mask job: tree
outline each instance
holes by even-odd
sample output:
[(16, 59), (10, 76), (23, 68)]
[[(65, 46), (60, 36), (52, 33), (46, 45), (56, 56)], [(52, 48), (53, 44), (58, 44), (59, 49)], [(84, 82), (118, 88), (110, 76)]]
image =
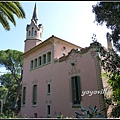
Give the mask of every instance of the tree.
[(4, 105), (3, 110), (4, 116), (6, 114), (10, 114), (11, 112), (11, 106), (14, 100), (18, 89), (19, 83), (19, 82), (15, 80), (13, 76), (12, 77), (11, 73), (7, 72), (9, 73), (4, 74), (0, 76), (0, 82), (2, 86), (0, 87), (0, 91), (3, 97), (1, 98), (4, 99)]
[(111, 33), (112, 31), (111, 35), (113, 42), (114, 45), (117, 50), (120, 51), (120, 2), (98, 2), (95, 6), (91, 6), (93, 7), (93, 13), (95, 13), (95, 21), (96, 21), (98, 25), (103, 25), (103, 22), (107, 27), (107, 28), (111, 29)]
[(16, 22), (14, 16), (15, 15), (19, 18), (25, 18), (25, 13), (20, 3), (21, 2), (15, 1), (10, 2), (2, 1), (4, 2), (0, 2), (0, 23), (1, 23), (5, 30), (10, 30), (10, 26), (9, 21), (11, 21), (12, 22), (14, 26), (16, 26)]
[(12, 93), (14, 94), (13, 97), (14, 98), (11, 103), (11, 109), (14, 110), (15, 110), (15, 106), (17, 103), (18, 98), (20, 98), (20, 96), (22, 85), (23, 68), (23, 58), (22, 56), (23, 52), (17, 50), (13, 50), (10, 49), (6, 50), (1, 50), (0, 53), (0, 65), (6, 68), (6, 71), (7, 69), (9, 73), (5, 74), (0, 77), (1, 84), (5, 86), (7, 89), (8, 87), (8, 92), (9, 90), (7, 97), (10, 97), (8, 96), (12, 94), (9, 94), (10, 91), (14, 91), (16, 93)]
[(114, 103), (110, 103), (114, 105), (115, 102), (116, 105), (111, 114), (114, 117), (118, 117), (120, 116), (120, 112), (116, 111), (114, 111), (118, 109), (119, 111), (120, 101), (120, 56), (112, 49), (108, 50), (110, 51), (107, 50), (98, 42), (97, 41), (95, 37), (96, 36), (91, 37), (93, 38), (93, 43), (92, 43), (95, 48), (96, 48), (96, 52), (100, 53), (99, 54), (98, 58), (100, 61), (102, 67), (106, 72), (107, 77), (108, 75), (108, 81), (109, 85), (113, 88), (112, 89), (111, 97), (110, 97), (113, 102)]
[(5, 99), (7, 95), (8, 89), (4, 86), (0, 86), (0, 100)]
[(111, 86), (112, 88), (112, 92), (111, 99), (117, 104), (113, 109), (111, 113), (113, 117), (118, 117), (120, 116), (120, 112), (118, 112), (120, 104), (120, 86), (119, 88), (120, 82), (120, 55), (117, 53), (120, 53), (120, 20), (119, 22), (120, 14), (120, 2), (98, 2), (95, 6), (91, 6), (93, 7), (93, 13), (95, 13), (95, 21), (96, 21), (98, 25), (103, 25), (103, 22), (109, 30), (110, 28), (111, 30), (111, 34), (107, 33), (107, 40), (114, 43), (113, 44), (113, 45), (115, 48), (108, 51), (106, 51), (102, 48), (104, 47), (99, 46), (100, 44), (98, 46), (99, 50), (97, 51), (102, 52), (100, 58), (101, 56), (101, 64), (109, 78), (108, 82)]

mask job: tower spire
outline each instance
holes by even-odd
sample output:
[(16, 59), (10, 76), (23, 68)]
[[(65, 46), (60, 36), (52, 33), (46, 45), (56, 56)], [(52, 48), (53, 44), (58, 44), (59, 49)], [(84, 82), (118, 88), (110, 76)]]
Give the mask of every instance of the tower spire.
[(37, 12), (36, 1), (35, 3), (34, 9), (33, 13), (32, 20), (34, 20), (37, 25), (38, 17)]

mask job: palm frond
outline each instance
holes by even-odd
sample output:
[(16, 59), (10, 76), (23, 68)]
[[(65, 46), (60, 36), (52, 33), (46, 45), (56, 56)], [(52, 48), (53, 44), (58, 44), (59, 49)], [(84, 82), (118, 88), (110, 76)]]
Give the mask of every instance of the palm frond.
[(13, 15), (11, 11), (9, 10), (7, 10), (9, 9), (5, 7), (3, 3), (2, 5), (0, 2), (0, 10), (4, 15), (5, 16), (16, 26), (16, 23)]
[(16, 5), (12, 2), (2, 2), (3, 5), (7, 8), (14, 14), (19, 18), (21, 17), (20, 14), (20, 12)]
[(0, 2), (0, 22), (3, 26), (5, 29), (6, 30), (10, 30), (9, 20), (10, 21), (15, 25), (13, 26), (16, 26), (16, 22), (14, 18), (14, 14), (15, 15), (19, 18), (26, 18), (25, 13), (21, 5), (18, 1), (16, 1), (12, 2), (14, 1), (10, 2), (9, 2), (4, 1)]
[(20, 3), (18, 2), (14, 2), (17, 7), (19, 10), (21, 14), (21, 18), (26, 18), (25, 12), (24, 11)]
[(7, 20), (7, 19), (1, 11), (0, 14), (0, 22), (5, 29), (6, 30), (10, 30), (10, 26)]

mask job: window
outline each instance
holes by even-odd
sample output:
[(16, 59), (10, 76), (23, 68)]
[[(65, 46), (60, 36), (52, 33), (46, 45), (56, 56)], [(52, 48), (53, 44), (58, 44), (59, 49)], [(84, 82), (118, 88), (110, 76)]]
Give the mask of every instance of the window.
[(46, 54), (44, 54), (43, 57), (43, 64), (46, 64)]
[(66, 48), (67, 47), (63, 47), (64, 51)]
[(47, 55), (47, 62), (51, 62), (51, 52), (48, 52)]
[(50, 116), (50, 105), (47, 105), (47, 116)]
[(34, 113), (34, 118), (37, 118), (37, 113)]
[(36, 37), (37, 34), (36, 29), (34, 34)]
[(38, 66), (41, 66), (42, 64), (42, 62), (41, 55), (38, 59)]
[(32, 26), (32, 35), (33, 37), (33, 32), (34, 28)]
[(37, 85), (33, 85), (33, 105), (36, 105), (37, 103)]
[(22, 104), (25, 105), (26, 99), (26, 87), (23, 87), (23, 93)]
[(37, 67), (37, 58), (35, 58), (35, 67)]
[(71, 78), (72, 90), (72, 101), (73, 105), (75, 105), (78, 104), (76, 105), (80, 104), (81, 99), (81, 95), (80, 82), (80, 76), (75, 76)]
[(31, 69), (33, 69), (33, 60), (31, 60)]
[(29, 37), (30, 35), (30, 30), (29, 32)]
[(50, 84), (48, 84), (47, 87), (47, 94), (50, 94)]

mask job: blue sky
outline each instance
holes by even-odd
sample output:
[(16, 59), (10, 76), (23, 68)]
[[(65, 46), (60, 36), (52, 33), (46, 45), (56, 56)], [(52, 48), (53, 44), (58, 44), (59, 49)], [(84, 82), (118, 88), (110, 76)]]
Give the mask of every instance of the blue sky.
[[(106, 28), (106, 26), (98, 26), (93, 22), (95, 19), (95, 15), (92, 11), (92, 5), (96, 5), (97, 1), (71, 1), (73, 2), (67, 1), (36, 1), (38, 12), (39, 23), (42, 23), (44, 27), (43, 32), (43, 41), (50, 37), (50, 36), (54, 35), (65, 40), (80, 46), (83, 47), (88, 47), (92, 41), (92, 39), (91, 38), (94, 32), (97, 36), (97, 39), (102, 45), (106, 47), (107, 43), (106, 38), (106, 32), (111, 31)], [(16, 16), (15, 18), (17, 26), (15, 27), (10, 22), (11, 28), (10, 32), (5, 30), (4, 29), (0, 23), (0, 50), (13, 49), (18, 50), (24, 52), (24, 41), (26, 38), (26, 24), (30, 24), (32, 16), (35, 3), (35, 1), (20, 1), (21, 4), (26, 14), (26, 19), (18, 19)], [(1, 72), (1, 67), (0, 70)]]

